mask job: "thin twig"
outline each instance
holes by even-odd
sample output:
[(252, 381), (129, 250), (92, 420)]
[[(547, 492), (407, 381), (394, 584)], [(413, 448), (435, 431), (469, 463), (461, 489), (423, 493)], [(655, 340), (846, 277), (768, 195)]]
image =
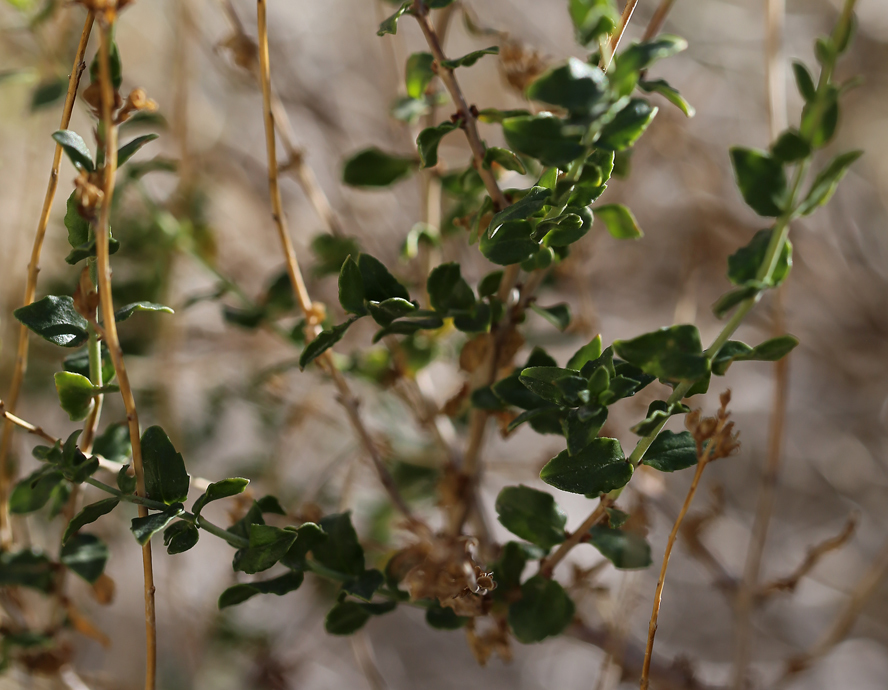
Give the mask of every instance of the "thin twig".
[(666, 574), (670, 557), (683, 520), (691, 504), (698, 487), (700, 479), (705, 468), (709, 461), (712, 450), (716, 443), (710, 442), (698, 460), (696, 471), (682, 507), (670, 533), (666, 546), (656, 589), (651, 618), (649, 623), (648, 636), (640, 683), (640, 690), (648, 690), (654, 641), (658, 625), (658, 619), (663, 590), (665, 584)]
[(852, 590), (846, 603), (830, 627), (808, 651), (790, 660), (784, 673), (775, 685), (775, 689), (781, 687), (796, 675), (809, 667), (818, 660), (824, 657), (847, 636), (866, 603), (873, 594), (888, 572), (888, 542)]
[[(101, 87), (102, 118), (106, 157), (104, 172), (104, 192), (96, 241), (97, 267), (101, 308), (104, 328), (104, 337), (113, 363), (126, 412), (133, 454), (133, 467), (137, 483), (136, 494), (141, 497), (146, 496), (139, 423), (134, 396), (129, 380), (118, 336), (114, 312), (109, 254), (110, 218), (117, 166), (117, 128), (113, 119), (114, 90), (111, 79), (110, 62), (110, 48), (113, 23), (105, 21), (100, 34), (99, 76)], [(150, 541), (142, 547), (146, 630), (146, 665), (145, 690), (154, 690), (156, 683), (156, 664), (157, 660), (155, 602), (155, 590), (153, 574), (151, 546)], [(141, 504), (138, 509), (139, 517), (147, 517), (149, 511)]]
[[(768, 453), (765, 470), (762, 475), (755, 516), (742, 579), (737, 593), (734, 644), (733, 690), (743, 690), (746, 684), (746, 672), (751, 653), (751, 618), (766, 540), (776, 496), (776, 487), (782, 455), (789, 387), (789, 354), (774, 363), (774, 392), (770, 423)], [(770, 136), (773, 142), (787, 125), (784, 58), (782, 45), (785, 10), (785, 0), (765, 0), (767, 18), (766, 41), (766, 70)], [(782, 296), (784, 288), (778, 287), (774, 295), (772, 329), (774, 337), (785, 334), (785, 313)]]
[[(62, 152), (62, 145), (56, 144), (49, 180), (33, 244), (22, 305), (27, 306), (34, 301), (39, 270), (39, 262), (51, 210), (58, 183)], [(86, 66), (83, 59), (94, 21), (94, 15), (90, 10), (87, 14), (70, 74), (67, 92), (59, 129), (67, 129), (71, 116), (81, 75)], [(7, 421), (3, 426), (3, 435), (0, 444), (0, 543), (6, 546), (11, 538), (8, 520), (8, 501), (10, 481), (8, 458), (13, 432), (12, 424)], [(29, 330), (23, 323), (19, 329), (19, 335), (15, 365), (7, 398), (9, 411), (15, 411), (27, 368), (29, 343)]]
[[(282, 206), (278, 177), (274, 119), (271, 101), (271, 84), (266, 11), (266, 0), (257, 0), (259, 53), (268, 164), (269, 185), (273, 217), (286, 261), (288, 273), (298, 303), (306, 318), (308, 339), (315, 337), (320, 331), (318, 315), (307, 290), (287, 228)], [(342, 374), (336, 367), (329, 350), (318, 358), (333, 380), (339, 393), (338, 400), (345, 409), (362, 445), (368, 454), (385, 489), (396, 508), (410, 520), (414, 520), (412, 512), (401, 495), (358, 411), (359, 402)]]
[(803, 562), (788, 576), (775, 580), (760, 587), (755, 597), (759, 601), (779, 592), (791, 592), (795, 590), (800, 580), (814, 569), (814, 568), (826, 554), (839, 549), (847, 543), (854, 534), (857, 524), (858, 518), (856, 514), (852, 512), (840, 533), (821, 542), (809, 548)]
[(606, 509), (610, 504), (610, 500), (603, 496), (598, 505), (577, 530), (570, 535), (565, 541), (561, 543), (554, 553), (550, 556), (541, 560), (539, 574), (547, 577), (551, 577), (556, 565), (561, 562), (570, 550), (580, 543), (588, 533), (590, 529), (603, 519), (606, 514)]
[(657, 35), (662, 27), (666, 17), (674, 4), (676, 0), (661, 0), (661, 2), (651, 19), (642, 37), (642, 41), (649, 41)]
[(638, 0), (628, 0), (621, 15), (620, 23), (615, 32), (609, 38), (607, 44), (607, 49), (601, 57), (599, 65), (602, 70), (606, 71), (610, 65), (611, 61), (617, 50), (627, 27), (638, 3)]

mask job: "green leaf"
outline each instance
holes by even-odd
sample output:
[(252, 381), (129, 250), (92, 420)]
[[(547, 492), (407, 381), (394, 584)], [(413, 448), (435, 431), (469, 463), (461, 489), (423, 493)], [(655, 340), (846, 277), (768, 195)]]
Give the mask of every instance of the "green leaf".
[(417, 99), (406, 96), (395, 98), (390, 107), (389, 114), (396, 120), (410, 124), (416, 124), (420, 118), (430, 112), (430, 106), (427, 98)]
[(537, 159), (546, 166), (554, 166), (564, 169), (575, 159), (580, 157), (586, 151), (582, 141), (583, 133), (581, 129), (567, 124), (550, 113), (542, 113), (538, 115), (519, 116), (504, 119), (502, 125), (504, 136), (510, 148)]
[(677, 434), (667, 430), (660, 433), (650, 446), (644, 456), (643, 464), (663, 472), (672, 472), (684, 469), (696, 465), (698, 461), (696, 444), (690, 433), (686, 431)]
[[(97, 256), (96, 243), (96, 239), (92, 239), (73, 248), (65, 258), (65, 262), (71, 265), (75, 265), (84, 259)], [(109, 239), (109, 254), (113, 255), (120, 249), (120, 242), (111, 236)]]
[(590, 529), (590, 543), (619, 569), (641, 569), (649, 567), (652, 563), (650, 544), (641, 535), (631, 532), (604, 526), (596, 525)]
[(438, 265), (429, 274), (426, 287), (429, 296), (430, 304), (434, 310), (444, 315), (448, 315), (452, 310), (471, 310), (475, 305), (475, 297), (471, 288), (461, 275), (460, 265), (455, 262)]
[(306, 366), (342, 339), (349, 327), (361, 317), (353, 316), (349, 320), (339, 325), (328, 328), (319, 333), (304, 349), (300, 356), (299, 362), (300, 368), (304, 369)]
[(341, 591), (345, 593), (367, 602), (371, 601), (373, 595), (383, 583), (385, 579), (383, 573), (375, 569), (365, 570), (360, 576), (346, 581), (342, 586)]
[(413, 99), (420, 99), (424, 96), (428, 86), (436, 76), (433, 68), (434, 56), (427, 52), (418, 52), (410, 55), (406, 63), (405, 79), (406, 85), (406, 91), (409, 97)]
[(367, 300), (381, 302), (391, 298), (401, 298), (409, 301), (409, 294), (406, 288), (398, 282), (381, 262), (370, 255), (362, 252), (358, 257), (358, 263), (363, 281), (364, 295)]
[(767, 217), (775, 217), (781, 214), (787, 198), (787, 182), (783, 166), (780, 161), (763, 151), (734, 147), (730, 152), (737, 184), (746, 203), (758, 214)]
[(612, 0), (570, 0), (569, 5), (570, 16), (574, 25), (577, 42), (584, 46), (593, 44), (596, 50), (600, 39), (614, 32), (620, 21), (620, 14), (617, 10)]
[(26, 549), (19, 551), (0, 551), (0, 587), (21, 586), (48, 593), (55, 585), (55, 569), (51, 560), (44, 554), (35, 550)]
[(119, 504), (119, 499), (115, 497), (110, 497), (85, 506), (70, 522), (66, 528), (62, 538), (62, 543), (65, 544), (76, 533), (86, 525), (93, 523), (101, 517), (111, 512)]
[(652, 402), (649, 406), (646, 417), (644, 420), (631, 428), (632, 432), (640, 436), (646, 436), (650, 434), (670, 417), (677, 414), (683, 414), (689, 412), (690, 408), (680, 403), (675, 403), (669, 405), (664, 401), (658, 400)]
[(356, 632), (365, 625), (371, 616), (364, 606), (356, 602), (350, 601), (345, 601), (336, 604), (328, 613), (325, 619), (325, 630), (331, 635), (350, 635)]
[(343, 182), (348, 185), (359, 187), (385, 187), (409, 176), (417, 168), (417, 161), (413, 158), (398, 157), (385, 153), (374, 146), (363, 150), (354, 155), (346, 161), (343, 170)]
[(451, 121), (446, 121), (436, 126), (423, 129), (418, 136), (416, 141), (418, 149), (421, 164), (421, 168), (427, 168), (437, 165), (438, 159), (438, 147), (441, 141), (444, 136), (457, 128), (457, 124)]
[(803, 107), (800, 131), (804, 137), (810, 141), (812, 147), (816, 149), (825, 146), (833, 137), (837, 128), (839, 116), (839, 104), (838, 100), (840, 93), (836, 86), (829, 84), (815, 101), (808, 103)]
[(426, 610), (425, 617), (427, 624), (431, 627), (438, 630), (456, 630), (465, 626), (470, 619), (469, 617), (459, 616), (455, 613), (453, 609), (442, 607), (436, 602)]
[(478, 293), (481, 298), (489, 297), (495, 295), (499, 290), (502, 280), (503, 274), (503, 270), (495, 270), (486, 275), (479, 283), (478, 288)]
[(587, 208), (568, 205), (564, 210), (563, 214), (554, 218), (546, 223), (538, 225), (538, 232), (547, 231), (543, 239), (543, 244), (548, 247), (566, 247), (582, 238), (592, 226), (593, 219), (592, 212)]
[(401, 298), (393, 297), (380, 302), (368, 302), (367, 306), (373, 319), (381, 326), (388, 326), (395, 320), (409, 315), (417, 311), (417, 307), (413, 303)]
[(628, 96), (635, 87), (642, 71), (658, 60), (669, 57), (687, 48), (687, 41), (679, 37), (662, 33), (651, 40), (633, 44), (619, 54), (615, 59), (615, 66), (610, 69), (609, 76), (611, 86), (618, 96)]
[(116, 311), (114, 315), (116, 322), (121, 322), (127, 320), (134, 314), (138, 312), (157, 312), (171, 314), (175, 313), (170, 307), (156, 303), (143, 301), (128, 304)]
[(618, 340), (613, 343), (614, 352), (621, 358), (650, 375), (669, 381), (682, 380), (693, 381), (708, 375), (709, 369), (707, 360), (703, 353), (697, 328), (691, 325), (678, 325), (660, 329), (637, 337), (631, 340)]
[(195, 546), (199, 540), (199, 529), (189, 521), (181, 520), (169, 526), (164, 532), (163, 540), (169, 555), (175, 555), (189, 550)]
[(495, 599), (507, 599), (512, 596), (512, 591), (520, 586), (520, 579), (528, 560), (542, 558), (546, 553), (537, 546), (513, 541), (508, 541), (501, 550), (499, 559), (491, 565), (497, 587), (493, 594)]
[(320, 563), (331, 570), (348, 575), (359, 576), (364, 572), (364, 553), (351, 521), (349, 512), (327, 516), (321, 519), (318, 524), (323, 531), (327, 534), (328, 538), (313, 548), (314, 557)]
[(496, 500), (495, 507), (500, 523), (514, 534), (547, 550), (564, 541), (565, 537), (564, 529), (567, 517), (550, 494), (521, 485), (516, 487), (507, 487), (501, 490)]
[(684, 99), (678, 90), (668, 84), (665, 80), (658, 79), (656, 80), (643, 80), (639, 81), (638, 86), (644, 91), (649, 93), (653, 92), (661, 95), (678, 108), (689, 118), (695, 117), (695, 108)]
[(806, 66), (802, 63), (798, 61), (793, 61), (792, 67), (798, 89), (801, 95), (806, 102), (812, 101), (816, 96), (817, 91), (812, 77)]
[[(122, 65), (119, 50), (116, 41), (112, 38), (110, 46), (109, 57), (111, 81), (115, 91), (119, 91), (122, 84)], [(97, 51), (90, 65), (90, 70), (89, 70), (91, 82), (95, 83), (100, 80), (100, 67), (99, 62), (101, 53)]]
[(49, 342), (64, 347), (72, 348), (80, 346), (88, 340), (88, 321), (76, 311), (71, 297), (49, 295), (29, 305), (18, 308), (13, 313), (16, 319)]
[(495, 55), (499, 53), (499, 46), (493, 46), (488, 48), (474, 51), (467, 54), (459, 58), (441, 61), (441, 67), (452, 70), (461, 67), (468, 67), (472, 66), (485, 55)]
[(152, 426), (145, 430), (141, 439), (145, 485), (147, 496), (152, 499), (170, 505), (184, 502), (187, 498), (190, 480), (182, 455), (178, 453), (167, 435), (160, 426)]
[[(608, 413), (607, 407), (596, 404), (589, 404), (573, 410), (561, 418), (561, 424), (562, 432), (567, 441), (569, 455), (577, 455), (595, 441), (600, 431), (607, 419)], [(603, 367), (600, 371), (607, 372)]]
[(297, 539), (285, 555), (281, 560), (282, 565), (295, 570), (303, 570), (307, 568), (306, 558), (307, 554), (317, 546), (328, 538), (326, 533), (315, 523), (308, 522), (301, 525), (296, 531)]
[(540, 76), (528, 88), (526, 94), (528, 98), (555, 106), (576, 114), (596, 117), (606, 112), (610, 104), (608, 81), (603, 71), (599, 68), (576, 58), (570, 58), (566, 64), (551, 69)]
[(596, 496), (625, 486), (631, 478), (633, 471), (631, 464), (626, 460), (618, 440), (607, 438), (597, 438), (583, 450), (571, 456), (566, 449), (548, 462), (541, 471), (540, 478), (548, 484), (564, 491), (592, 496)]
[(192, 512), (197, 516), (199, 516), (204, 507), (211, 502), (240, 494), (244, 492), (249, 484), (249, 479), (237, 477), (233, 477), (210, 483), (205, 491), (195, 502), (192, 508)]
[(64, 223), (68, 232), (68, 242), (74, 249), (89, 242), (89, 235), (90, 223), (79, 214), (79, 204), (77, 198), (77, 192), (76, 190), (71, 193), (66, 203), (66, 214), (64, 219)]
[(816, 177), (806, 197), (797, 208), (802, 215), (811, 215), (817, 208), (826, 204), (832, 196), (841, 180), (851, 165), (862, 155), (863, 151), (857, 150), (842, 154), (833, 159)]
[(538, 396), (552, 403), (559, 405), (574, 405), (588, 401), (588, 394), (586, 393), (587, 381), (573, 370), (545, 366), (541, 367), (529, 367), (522, 370), (518, 381)]
[(258, 594), (272, 594), (280, 596), (296, 590), (300, 587), (304, 579), (304, 573), (292, 571), (270, 580), (238, 584), (228, 588), (220, 595), (217, 608), (221, 609), (242, 603)]
[(62, 409), (68, 414), (71, 421), (79, 421), (85, 419), (93, 408), (95, 396), (99, 394), (103, 389), (94, 385), (89, 379), (79, 374), (68, 372), (57, 372), (54, 376), (55, 384)]
[(108, 547), (101, 539), (91, 534), (76, 534), (65, 542), (60, 551), (60, 561), (69, 569), (89, 583), (95, 583), (102, 574), (109, 555)]
[(566, 368), (580, 371), (586, 363), (598, 359), (602, 353), (602, 344), (601, 335), (599, 334), (590, 342), (582, 347), (573, 354), (567, 363)]
[(551, 190), (540, 186), (534, 186), (520, 199), (494, 215), (490, 222), (487, 235), (494, 236), (504, 224), (509, 221), (524, 220), (535, 214), (545, 206), (551, 195)]
[(130, 440), (129, 430), (126, 423), (122, 422), (108, 425), (104, 432), (97, 437), (93, 445), (93, 452), (113, 462), (123, 463), (131, 454), (132, 450)]
[(297, 538), (296, 530), (283, 529), (268, 525), (254, 524), (249, 526), (249, 547), (239, 550), (236, 554), (234, 560), (234, 570), (254, 574), (269, 569), (285, 556)]
[[(746, 246), (739, 249), (728, 258), (728, 278), (735, 286), (750, 286), (754, 284), (764, 262), (773, 233), (773, 229), (765, 229), (757, 232), (752, 239)], [(777, 287), (786, 279), (792, 266), (792, 245), (787, 238), (778, 259), (770, 280), (765, 286)]]
[(732, 362), (737, 361), (777, 361), (791, 352), (799, 343), (798, 339), (790, 335), (784, 335), (764, 342), (754, 348), (739, 341), (728, 341), (718, 352), (712, 362), (712, 371), (717, 375), (725, 375)]
[(316, 275), (321, 276), (340, 273), (343, 264), (349, 256), (357, 257), (360, 252), (360, 246), (355, 238), (345, 237), (339, 237), (328, 234), (320, 234), (313, 238), (311, 244), (311, 250), (315, 257), (317, 262), (313, 267), (313, 271)]
[(57, 77), (41, 82), (37, 85), (32, 93), (30, 107), (31, 112), (37, 111), (51, 105), (65, 96), (68, 85), (68, 79)]
[(64, 475), (59, 471), (45, 465), (17, 483), (11, 493), (9, 500), (9, 511), (13, 514), (27, 514), (41, 509), (61, 488), (64, 484)]
[(137, 485), (137, 479), (134, 474), (130, 476), (129, 469), (130, 465), (122, 465), (116, 476), (116, 480), (119, 490), (126, 494), (131, 494), (135, 492)]
[(570, 325), (571, 315), (569, 307), (566, 303), (557, 304), (550, 307), (542, 307), (535, 303), (533, 303), (530, 308), (545, 319), (562, 333)]
[(519, 263), (533, 255), (539, 248), (539, 244), (532, 239), (533, 229), (532, 225), (526, 220), (515, 220), (502, 223), (492, 238), (488, 233), (482, 235), (479, 246), (481, 253), (490, 261), (499, 265), (509, 265)]
[(558, 582), (537, 574), (525, 582), (521, 587), (521, 599), (509, 605), (508, 621), (517, 640), (525, 644), (541, 641), (548, 637), (560, 635), (573, 619), (575, 607), (569, 596)]
[(139, 136), (118, 149), (117, 154), (117, 163), (118, 167), (122, 166), (137, 152), (146, 144), (158, 138), (158, 134), (153, 133), (148, 135)]
[(488, 108), (478, 111), (477, 119), (483, 123), (492, 124), (500, 124), (506, 119), (514, 117), (527, 116), (532, 114), (527, 110), (521, 109), (503, 110), (492, 108)]
[(131, 519), (131, 530), (139, 544), (145, 546), (155, 534), (163, 530), (178, 517), (184, 514), (184, 508), (181, 503), (177, 503), (160, 512), (154, 513), (145, 517), (139, 517)]
[(771, 152), (774, 158), (783, 163), (791, 163), (799, 161), (811, 155), (811, 147), (807, 141), (794, 129), (788, 129), (781, 133), (777, 140), (771, 146)]
[(488, 147), (485, 152), (482, 164), (485, 169), (491, 169), (494, 163), (507, 170), (513, 171), (525, 175), (527, 171), (524, 165), (517, 155), (507, 149), (499, 147)]
[(640, 137), (650, 124), (658, 112), (658, 108), (654, 107), (645, 99), (632, 99), (625, 107), (621, 109), (611, 121), (603, 127), (595, 147), (611, 151), (622, 151), (632, 146)]
[(602, 220), (605, 224), (609, 233), (616, 239), (637, 239), (643, 237), (643, 233), (639, 227), (634, 216), (628, 208), (620, 204), (609, 204), (596, 207), (595, 215)]
[(397, 34), (397, 24), (400, 17), (409, 12), (413, 4), (412, 0), (408, 0), (395, 11), (396, 12), (381, 23), (377, 32), (377, 36), (383, 36), (387, 34)]
[(384, 337), (391, 335), (412, 335), (421, 330), (435, 330), (442, 327), (444, 323), (441, 317), (422, 310), (417, 310), (415, 319), (410, 317), (395, 321), (376, 332), (373, 337), (372, 342), (377, 343)]
[(78, 170), (84, 169), (89, 172), (95, 172), (95, 166), (92, 155), (83, 139), (77, 133), (70, 130), (59, 130), (53, 133), (52, 138), (61, 146), (68, 157)]

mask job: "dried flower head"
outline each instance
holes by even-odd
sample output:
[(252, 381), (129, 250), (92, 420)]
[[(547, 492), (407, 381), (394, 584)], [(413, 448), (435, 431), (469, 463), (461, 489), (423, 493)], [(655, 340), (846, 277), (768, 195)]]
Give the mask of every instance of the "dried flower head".
[(474, 538), (462, 536), (456, 537), (432, 533), (425, 525), (415, 524), (410, 526), (419, 540), (394, 556), (388, 569), (397, 573), (404, 573), (402, 580), (412, 600), (437, 599), (441, 606), (453, 609), (457, 615), (471, 617), (485, 615), (490, 607), (489, 592), (496, 588), (492, 573), (486, 571), (475, 562), (473, 553), (476, 543)]
[(120, 124), (126, 121), (134, 114), (141, 111), (146, 112), (155, 112), (158, 107), (156, 102), (152, 99), (148, 98), (145, 90), (141, 88), (137, 88), (130, 93), (116, 117), (115, 122)]
[(689, 413), (686, 418), (686, 426), (693, 436), (697, 446), (697, 455), (701, 462), (708, 462), (729, 456), (739, 449), (738, 435), (734, 431), (734, 423), (728, 421), (730, 413), (726, 410), (732, 396), (729, 389), (720, 395), (720, 407), (715, 416), (706, 418), (702, 417), (702, 412), (698, 409)]
[(501, 68), (508, 83), (522, 94), (529, 85), (547, 69), (547, 62), (537, 50), (513, 39), (507, 39), (502, 43), (499, 55)]
[(513, 659), (509, 641), (509, 629), (507, 619), (503, 616), (492, 616), (493, 626), (479, 634), (475, 619), (470, 620), (466, 627), (466, 635), (469, 646), (476, 660), (481, 666), (485, 665), (491, 656), (495, 653), (505, 662), (509, 662)]

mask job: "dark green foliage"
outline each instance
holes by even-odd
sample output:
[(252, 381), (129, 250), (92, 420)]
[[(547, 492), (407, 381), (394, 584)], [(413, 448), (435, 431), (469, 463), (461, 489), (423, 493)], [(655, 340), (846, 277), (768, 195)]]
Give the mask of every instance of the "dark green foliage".
[(736, 181), (745, 202), (758, 214), (764, 216), (779, 216), (783, 211), (787, 201), (787, 179), (782, 165), (779, 160), (762, 151), (736, 147), (731, 149), (731, 157)]
[(195, 525), (185, 520), (181, 520), (170, 525), (164, 532), (164, 544), (167, 548), (168, 554), (175, 555), (186, 551), (194, 547), (197, 543), (199, 539), (199, 531)]
[(94, 522), (103, 516), (111, 512), (119, 503), (119, 499), (115, 497), (110, 497), (85, 506), (70, 522), (66, 528), (62, 538), (62, 543), (64, 544), (83, 527)]
[(607, 438), (597, 438), (577, 454), (571, 455), (565, 450), (550, 460), (540, 472), (540, 478), (548, 484), (562, 490), (594, 497), (622, 487), (631, 479), (633, 468), (624, 455), (618, 440)]
[(676, 434), (671, 431), (663, 431), (655, 439), (645, 454), (643, 464), (665, 472), (672, 472), (690, 467), (697, 464), (697, 450), (695, 441), (689, 432), (685, 431)]
[(230, 587), (221, 594), (218, 601), (218, 607), (221, 609), (242, 603), (258, 594), (273, 594), (281, 596), (299, 588), (303, 581), (304, 577), (303, 573), (292, 571), (270, 580), (239, 584)]
[(87, 320), (75, 310), (72, 298), (67, 296), (57, 296), (49, 295), (29, 305), (16, 309), (13, 313), (15, 318), (39, 335), (50, 342), (59, 346), (71, 348), (78, 347), (88, 340)]
[(496, 510), (500, 523), (514, 534), (547, 550), (563, 541), (565, 537), (564, 530), (567, 517), (550, 494), (521, 485), (517, 487), (506, 487), (499, 494), (496, 501)]
[(374, 147), (358, 152), (345, 162), (342, 179), (345, 184), (358, 187), (386, 187), (410, 175), (417, 168), (417, 161), (412, 158), (400, 157), (388, 154)]
[(649, 567), (652, 562), (650, 546), (643, 537), (633, 532), (597, 525), (591, 528), (589, 542), (619, 569), (641, 569)]
[(78, 533), (66, 541), (60, 550), (60, 562), (73, 572), (88, 582), (93, 583), (101, 576), (109, 556), (109, 552), (106, 544), (96, 536), (90, 534)]
[(509, 606), (508, 620), (516, 639), (525, 644), (541, 641), (548, 637), (560, 635), (573, 619), (575, 608), (573, 602), (558, 582), (536, 575), (525, 582), (521, 587), (521, 599)]
[(342, 513), (326, 516), (319, 521), (319, 526), (327, 535), (327, 539), (313, 547), (313, 553), (316, 560), (330, 570), (347, 575), (356, 577), (364, 574), (364, 553), (351, 522), (350, 513)]
[(152, 426), (144, 431), (141, 440), (146, 492), (149, 498), (170, 505), (184, 502), (187, 498), (190, 480), (182, 455), (176, 451), (171, 441), (160, 426)]

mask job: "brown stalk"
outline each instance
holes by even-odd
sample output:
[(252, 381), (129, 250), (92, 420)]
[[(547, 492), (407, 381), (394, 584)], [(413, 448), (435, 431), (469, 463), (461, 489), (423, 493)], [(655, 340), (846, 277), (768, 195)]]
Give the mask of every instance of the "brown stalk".
[(661, 0), (642, 37), (642, 41), (649, 41), (658, 34), (664, 22), (666, 17), (674, 4), (676, 0)]
[(654, 641), (658, 625), (658, 619), (663, 590), (665, 584), (666, 574), (670, 557), (683, 520), (689, 509), (699, 484), (703, 471), (708, 463), (715, 443), (710, 442), (698, 460), (696, 471), (682, 507), (670, 533), (666, 546), (656, 589), (651, 618), (649, 624), (648, 636), (640, 683), (640, 690), (648, 690)]
[(611, 503), (610, 499), (603, 497), (598, 505), (577, 530), (572, 533), (550, 556), (541, 560), (539, 574), (545, 577), (551, 577), (555, 567), (564, 559), (568, 552), (582, 541), (591, 528), (604, 518), (606, 509)]
[[(768, 455), (760, 486), (755, 516), (742, 579), (737, 594), (734, 645), (734, 665), (733, 690), (743, 690), (746, 682), (746, 670), (750, 660), (752, 644), (751, 633), (751, 615), (758, 588), (758, 583), (766, 540), (775, 501), (779, 469), (781, 464), (789, 385), (789, 354), (774, 363), (774, 390), (769, 435)], [(787, 126), (784, 59), (783, 54), (783, 31), (785, 16), (785, 0), (765, 0), (767, 18), (766, 39), (766, 64), (770, 135), (773, 142)], [(774, 295), (772, 327), (773, 335), (778, 336), (785, 334), (785, 315), (782, 296), (784, 287), (778, 287)]]
[[(268, 167), (269, 185), (273, 217), (284, 254), (291, 283), (298, 302), (306, 318), (309, 339), (317, 336), (320, 331), (317, 313), (307, 290), (287, 228), (282, 206), (278, 177), (278, 169), (275, 142), (275, 120), (273, 115), (267, 27), (266, 0), (257, 0), (260, 77), (262, 88)], [(412, 522), (415, 518), (400, 493), (359, 413), (359, 402), (343, 375), (336, 367), (329, 350), (319, 357), (320, 362), (332, 379), (339, 393), (338, 401), (345, 409), (352, 425), (362, 445), (368, 454), (385, 489), (396, 508)]]
[[(141, 497), (146, 496), (139, 423), (133, 392), (128, 377), (118, 336), (114, 314), (109, 255), (110, 217), (117, 167), (117, 129), (113, 117), (114, 89), (111, 81), (110, 64), (110, 47), (113, 22), (105, 21), (100, 33), (99, 74), (101, 89), (102, 121), (105, 146), (104, 192), (96, 241), (98, 282), (105, 340), (113, 363), (126, 412), (132, 448), (134, 470), (137, 483), (136, 494)], [(153, 573), (151, 545), (150, 541), (142, 547), (146, 630), (146, 665), (145, 690), (154, 690), (156, 683), (157, 648), (156, 643), (155, 591)], [(149, 514), (146, 506), (138, 505), (139, 517), (145, 517)]]
[(612, 59), (618, 48), (622, 38), (638, 3), (638, 0), (628, 0), (621, 15), (620, 23), (615, 32), (609, 37), (607, 45), (607, 50), (603, 52), (599, 65), (605, 72), (609, 66)]
[[(49, 180), (33, 244), (22, 305), (27, 306), (34, 301), (39, 270), (39, 262), (51, 210), (58, 183), (62, 152), (62, 145), (56, 144)], [(2, 440), (0, 444), (0, 543), (7, 546), (11, 538), (8, 519), (8, 501), (10, 481), (8, 459), (13, 431), (12, 424), (8, 419), (4, 422)], [(66, 129), (69, 124), (81, 75), (85, 67), (83, 59), (94, 21), (94, 13), (88, 12), (82, 31), (69, 78), (67, 93), (59, 128)], [(15, 411), (28, 364), (29, 334), (28, 329), (23, 323), (20, 327), (15, 365), (7, 399), (10, 412)]]

